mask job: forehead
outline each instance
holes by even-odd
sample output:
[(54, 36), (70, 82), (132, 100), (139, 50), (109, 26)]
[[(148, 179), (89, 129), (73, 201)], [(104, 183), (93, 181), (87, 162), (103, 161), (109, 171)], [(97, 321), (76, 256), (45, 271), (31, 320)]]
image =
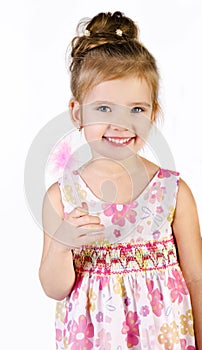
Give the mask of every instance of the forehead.
[(94, 102), (98, 100), (102, 101), (108, 101), (119, 104), (129, 104), (135, 102), (147, 101), (149, 103), (152, 99), (152, 93), (151, 89), (145, 79), (136, 77), (130, 77), (124, 78), (119, 79), (109, 80), (102, 82), (90, 89), (86, 95), (83, 101), (85, 103), (90, 103)]

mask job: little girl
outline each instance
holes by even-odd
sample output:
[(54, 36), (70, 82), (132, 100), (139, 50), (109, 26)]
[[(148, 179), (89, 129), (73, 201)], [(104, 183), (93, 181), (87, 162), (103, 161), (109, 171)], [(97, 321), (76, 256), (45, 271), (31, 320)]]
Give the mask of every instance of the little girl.
[[(75, 127), (82, 131), (91, 150), (92, 158), (70, 173), (74, 181), (70, 182), (68, 172), (48, 189), (44, 199), (43, 213), (44, 235), (44, 246), (40, 269), (40, 280), (44, 290), (48, 296), (57, 300), (56, 319), (56, 349), (79, 349), (122, 350), (129, 349), (202, 350), (202, 246), (196, 206), (193, 196), (188, 186), (175, 171), (165, 169), (140, 156), (138, 152), (144, 144), (151, 127), (155, 122), (159, 107), (158, 100), (159, 75), (154, 57), (138, 40), (138, 29), (134, 22), (119, 12), (113, 13), (100, 13), (85, 24), (82, 22), (83, 33), (73, 38), (70, 64), (72, 97), (70, 104), (71, 117)], [(77, 190), (82, 204), (74, 206), (72, 182)]]

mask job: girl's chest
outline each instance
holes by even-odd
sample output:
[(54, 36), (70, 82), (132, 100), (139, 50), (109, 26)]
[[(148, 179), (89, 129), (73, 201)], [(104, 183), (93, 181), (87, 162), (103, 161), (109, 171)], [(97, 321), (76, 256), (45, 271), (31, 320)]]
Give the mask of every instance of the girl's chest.
[(126, 204), (137, 199), (147, 186), (148, 186), (149, 180), (147, 177), (135, 177), (129, 174), (122, 176), (114, 178), (96, 176), (92, 174), (90, 176), (86, 176), (82, 177), (85, 184), (88, 189), (97, 199), (107, 203)]

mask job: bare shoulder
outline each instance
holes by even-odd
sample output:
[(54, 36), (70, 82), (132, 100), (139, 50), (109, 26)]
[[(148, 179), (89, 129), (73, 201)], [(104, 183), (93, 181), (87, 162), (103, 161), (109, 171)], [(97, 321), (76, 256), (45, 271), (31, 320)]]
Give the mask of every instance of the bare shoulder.
[(48, 189), (45, 196), (47, 196), (47, 195), (54, 201), (61, 201), (61, 193), (58, 182), (56, 182), (52, 184)]
[(55, 182), (49, 187), (44, 197), (43, 206), (43, 211), (50, 210), (51, 208), (55, 211), (62, 217), (63, 217), (64, 207), (62, 202), (61, 193), (58, 182)]
[(186, 182), (181, 178), (179, 179), (178, 194), (177, 192), (176, 210), (176, 215), (175, 217), (177, 218), (185, 214), (185, 213), (188, 215), (195, 213), (196, 216), (197, 212), (197, 208), (194, 196), (190, 188)]
[(202, 267), (202, 243), (197, 207), (193, 194), (190, 188), (185, 181), (180, 178), (179, 181), (179, 187), (176, 200), (176, 208), (172, 225), (173, 233), (175, 237), (179, 255), (180, 263), (185, 278), (188, 283), (197, 279), (201, 278), (202, 272), (201, 265)]
[(44, 233), (46, 233), (50, 236), (52, 236), (59, 225), (64, 218), (64, 207), (62, 202), (61, 193), (58, 182), (56, 182), (49, 187), (44, 197), (43, 204), (42, 213), (42, 217), (43, 227)]
[(181, 178), (179, 178), (179, 190), (178, 192), (181, 197), (186, 197), (184, 196), (188, 197), (187, 196), (191, 199), (194, 200), (194, 197), (190, 188), (186, 182)]

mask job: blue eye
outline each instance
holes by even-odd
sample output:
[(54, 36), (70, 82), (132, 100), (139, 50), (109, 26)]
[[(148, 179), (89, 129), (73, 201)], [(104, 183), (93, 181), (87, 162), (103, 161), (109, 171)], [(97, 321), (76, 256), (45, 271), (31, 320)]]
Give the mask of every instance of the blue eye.
[(104, 113), (108, 112), (107, 113), (110, 112), (111, 112), (111, 108), (105, 105), (101, 106), (100, 106), (96, 109), (102, 112), (106, 112)]
[(134, 113), (140, 113), (144, 111), (145, 110), (141, 107), (137, 107), (139, 106), (132, 108), (131, 112)]

